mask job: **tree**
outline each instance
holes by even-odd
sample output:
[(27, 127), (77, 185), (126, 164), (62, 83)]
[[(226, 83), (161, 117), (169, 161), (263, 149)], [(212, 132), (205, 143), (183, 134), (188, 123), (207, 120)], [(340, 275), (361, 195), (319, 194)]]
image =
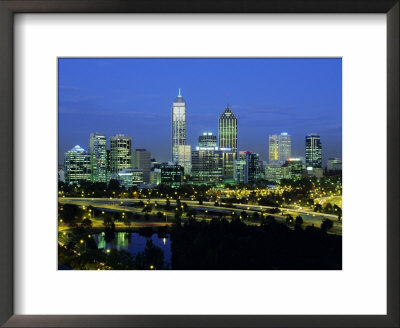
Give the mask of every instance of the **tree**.
[(81, 227), (84, 229), (88, 229), (92, 228), (92, 221), (89, 219), (87, 218), (83, 220), (81, 224)]
[(118, 191), (120, 189), (120, 185), (119, 181), (115, 179), (111, 179), (108, 186), (108, 189), (112, 191)]
[(317, 203), (314, 208), (314, 212), (321, 212), (322, 210), (322, 205), (318, 203)]
[(258, 212), (254, 212), (252, 216), (254, 220), (258, 220), (259, 218), (259, 213)]
[(295, 226), (297, 227), (301, 227), (302, 223), (303, 225), (303, 220), (301, 216), (300, 215), (296, 217), (295, 222)]
[(292, 225), (294, 221), (293, 217), (289, 214), (286, 216), (286, 224), (288, 225)]
[(66, 204), (61, 206), (62, 210), (59, 211), (60, 215), (60, 218), (65, 222), (73, 222), (75, 218), (77, 218), (79, 215), (79, 208), (75, 205), (70, 204)]
[(324, 208), (324, 212), (329, 213), (331, 213), (333, 210), (332, 204), (328, 202), (325, 206)]
[(112, 217), (110, 215), (106, 215), (103, 220), (103, 225), (107, 228), (112, 228), (112, 227), (114, 224)]
[(321, 225), (321, 230), (325, 232), (329, 232), (327, 231), (333, 227), (333, 222), (329, 219), (324, 219)]
[(246, 220), (248, 216), (247, 212), (243, 210), (240, 215), (240, 216), (242, 220)]
[(131, 212), (128, 212), (125, 219), (124, 223), (127, 228), (129, 228), (130, 227), (132, 223), (133, 215)]

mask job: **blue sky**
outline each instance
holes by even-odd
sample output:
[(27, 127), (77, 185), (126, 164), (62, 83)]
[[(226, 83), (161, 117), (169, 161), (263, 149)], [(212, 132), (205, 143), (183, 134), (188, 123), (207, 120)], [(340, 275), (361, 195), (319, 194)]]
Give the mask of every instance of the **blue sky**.
[(110, 136), (120, 133), (132, 136), (133, 148), (147, 148), (158, 161), (169, 161), (170, 151), (171, 107), (180, 87), (187, 106), (187, 130), (188, 144), (196, 147), (198, 136), (207, 131), (217, 134), (218, 118), (226, 106), (228, 93), (231, 107), (238, 119), (238, 149), (259, 152), (262, 159), (267, 160), (268, 135), (286, 132), (292, 135), (292, 157), (304, 156), (305, 136), (308, 132), (320, 134), (323, 150), (323, 159), (342, 156), (342, 68), (341, 59), (273, 59), (269, 58), (189, 59), (146, 59), (130, 58), (124, 59), (64, 58), (59, 60), (59, 163), (63, 163), (63, 153), (78, 144), (87, 150), (90, 132), (100, 132)]

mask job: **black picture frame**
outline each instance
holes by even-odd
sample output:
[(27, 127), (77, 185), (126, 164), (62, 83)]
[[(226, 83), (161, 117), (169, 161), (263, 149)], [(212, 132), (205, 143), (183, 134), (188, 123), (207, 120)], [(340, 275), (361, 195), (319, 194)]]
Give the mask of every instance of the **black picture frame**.
[[(399, 160), (400, 139), (399, 128), (399, 15), (400, 7), (399, 0), (223, 0), (219, 1), (211, 0), (194, 1), (176, 0), (84, 0), (0, 0), (0, 145), (2, 152), (0, 159), (0, 204), (1, 208), (0, 227), (0, 324), (6, 327), (191, 327), (354, 327), (399, 327)], [(387, 315), (240, 315), (236, 316), (222, 315), (205, 316), (201, 315), (126, 315), (110, 316), (68, 315), (14, 315), (13, 278), (13, 191), (13, 166), (13, 124), (13, 18), (15, 13), (385, 13), (387, 17)]]

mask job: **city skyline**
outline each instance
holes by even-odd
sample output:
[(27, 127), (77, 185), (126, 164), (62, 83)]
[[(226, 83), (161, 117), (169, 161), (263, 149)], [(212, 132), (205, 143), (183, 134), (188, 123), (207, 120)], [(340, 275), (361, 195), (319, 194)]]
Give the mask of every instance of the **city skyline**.
[[(218, 91), (195, 92), (191, 82), (188, 87), (188, 96), (183, 85), (178, 85), (169, 96), (169, 101), (165, 104), (166, 97), (161, 100), (161, 95), (142, 94), (123, 89), (119, 93), (115, 90), (105, 90), (105, 93), (119, 94), (119, 98), (113, 100), (111, 96), (102, 99), (111, 104), (119, 104), (119, 108), (151, 103), (154, 110), (144, 108), (141, 113), (134, 110), (122, 112), (118, 111), (108, 111), (105, 106), (100, 106), (97, 111), (89, 98), (97, 84), (95, 75), (107, 76), (106, 71), (112, 71), (115, 77), (120, 73), (122, 83), (124, 74), (118, 71), (118, 67), (134, 65), (137, 71), (137, 59), (126, 60), (108, 59), (103, 60), (85, 59), (60, 59), (60, 69), (59, 98), (59, 164), (63, 163), (63, 154), (77, 144), (88, 150), (89, 133), (99, 132), (106, 135), (108, 139), (115, 134), (125, 134), (132, 137), (132, 150), (146, 148), (159, 162), (169, 161), (171, 152), (170, 136), (171, 132), (171, 107), (180, 87), (187, 106), (187, 144), (192, 146), (192, 150), (197, 144), (197, 139), (204, 132), (211, 132), (218, 137), (218, 118), (223, 113), (227, 100), (223, 103), (225, 95), (218, 95)], [(280, 66), (271, 71), (286, 71), (296, 63), (297, 71), (286, 75), (280, 80), (287, 82), (290, 76), (299, 80), (299, 71), (315, 66), (309, 73), (318, 71), (321, 76), (308, 78), (315, 84), (325, 73), (325, 85), (318, 88), (314, 87), (315, 96), (309, 98), (310, 105), (307, 110), (280, 108), (276, 107), (278, 103), (265, 106), (254, 107), (254, 95), (249, 87), (237, 94), (231, 94), (231, 98), (239, 100), (231, 102), (230, 106), (238, 117), (238, 150), (249, 150), (259, 153), (261, 159), (268, 160), (268, 139), (270, 135), (288, 132), (292, 137), (292, 157), (304, 157), (305, 150), (304, 139), (307, 134), (316, 133), (321, 136), (324, 146), (323, 160), (325, 164), (329, 157), (341, 157), (341, 61), (337, 59), (311, 59), (307, 60), (297, 59), (285, 60), (265, 59), (261, 61), (261, 71), (267, 66), (271, 69), (271, 61)], [(143, 61), (147, 66), (151, 62), (165, 70), (173, 69), (178, 63), (182, 66), (203, 66), (205, 61), (212, 66), (219, 62), (218, 70), (227, 69), (239, 61), (248, 69), (254, 64), (252, 59), (202, 59), (182, 60), (175, 59), (161, 60), (148, 59)], [(305, 106), (304, 100), (311, 91), (303, 85), (295, 88), (292, 81), (286, 88), (293, 98), (299, 98), (299, 93), (303, 93), (303, 100), (300, 107)], [(93, 72), (92, 77), (79, 82), (79, 76), (72, 76), (70, 71), (74, 72), (84, 63)], [(321, 90), (330, 95), (326, 102), (334, 99), (333, 103), (325, 105), (325, 110), (316, 111), (309, 108), (314, 106), (321, 108)], [(204, 106), (204, 111), (198, 108), (206, 100), (198, 98), (204, 92), (204, 99), (220, 97), (221, 104), (214, 102), (211, 108)], [(170, 82), (163, 88), (158, 87), (147, 91), (158, 91), (164, 93), (172, 88)], [(225, 91), (233, 90), (238, 85), (228, 84)], [(163, 74), (153, 73), (149, 75), (157, 75), (164, 81)], [(101, 81), (102, 87), (109, 86), (109, 82)], [(205, 76), (196, 68), (197, 76)], [(243, 98), (242, 94), (249, 94), (250, 98)], [(326, 77), (327, 70), (331, 72), (331, 76)], [(149, 130), (149, 124), (154, 126), (154, 130)], [(99, 67), (104, 68), (102, 72), (98, 73)], [(282, 106), (288, 105), (286, 98)], [(125, 98), (129, 93), (131, 100)], [(88, 96), (85, 101), (83, 94)], [(217, 71), (213, 76), (219, 76)], [(87, 90), (82, 89), (86, 84)], [(327, 125), (320, 124), (327, 121)], [(169, 62), (174, 65), (165, 65)], [(92, 80), (94, 85), (89, 85)], [(119, 122), (116, 126), (115, 119)]]

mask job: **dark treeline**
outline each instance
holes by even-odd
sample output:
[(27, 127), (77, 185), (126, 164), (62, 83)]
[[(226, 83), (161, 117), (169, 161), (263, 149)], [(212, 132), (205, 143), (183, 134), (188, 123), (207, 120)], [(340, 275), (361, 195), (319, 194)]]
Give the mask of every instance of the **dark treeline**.
[(221, 220), (213, 220), (209, 223), (190, 220), (182, 226), (175, 225), (171, 235), (172, 263), (172, 268), (189, 270), (204, 269), (225, 269), (239, 270), (243, 269), (284, 270), (329, 270), (333, 269), (340, 270), (342, 266), (342, 240), (341, 236), (327, 234), (326, 231), (311, 226), (303, 229), (299, 226), (292, 230), (288, 226), (277, 223), (273, 220), (267, 224), (256, 226), (247, 225), (239, 220), (228, 221), (223, 219)]

